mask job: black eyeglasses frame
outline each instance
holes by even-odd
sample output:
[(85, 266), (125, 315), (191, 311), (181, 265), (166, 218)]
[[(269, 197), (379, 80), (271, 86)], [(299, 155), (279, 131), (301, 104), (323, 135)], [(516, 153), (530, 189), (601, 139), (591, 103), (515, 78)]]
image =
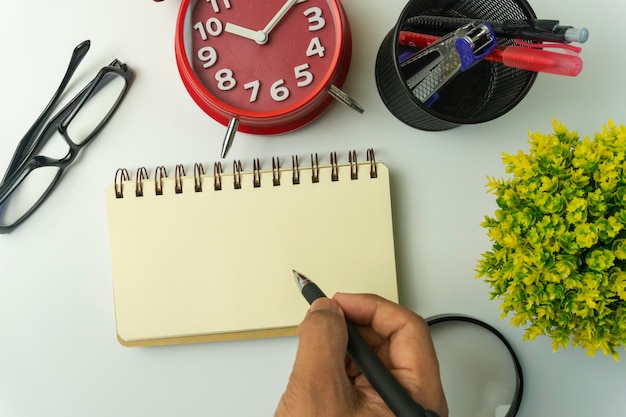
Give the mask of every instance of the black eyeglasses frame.
[[(90, 144), (112, 117), (125, 97), (134, 77), (133, 71), (127, 65), (116, 59), (100, 70), (93, 80), (86, 85), (70, 102), (50, 118), (78, 66), (88, 52), (91, 42), (87, 40), (77, 46), (74, 50), (67, 70), (60, 84), (49, 103), (31, 127), (20, 141), (0, 185), (0, 217), (2, 213), (2, 207), (12, 193), (33, 170), (42, 167), (50, 166), (59, 168), (58, 173), (39, 199), (35, 201), (31, 208), (13, 223), (5, 225), (0, 225), (0, 234), (11, 232), (35, 212), (58, 185), (65, 171), (74, 161), (82, 148)], [(120, 76), (125, 81), (121, 92), (107, 113), (88, 135), (79, 143), (75, 143), (70, 137), (67, 130), (69, 125), (88, 100), (96, 94), (103, 87), (112, 80), (114, 76)], [(38, 154), (56, 131), (65, 139), (69, 148), (68, 154), (61, 158), (52, 158)]]

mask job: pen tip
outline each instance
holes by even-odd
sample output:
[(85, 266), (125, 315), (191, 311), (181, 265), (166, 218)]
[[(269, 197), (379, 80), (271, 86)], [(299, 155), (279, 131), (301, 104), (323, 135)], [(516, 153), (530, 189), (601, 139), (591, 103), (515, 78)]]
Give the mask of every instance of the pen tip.
[(299, 289), (302, 290), (304, 286), (310, 282), (310, 281), (307, 277), (300, 273), (292, 269), (293, 273), (294, 279)]

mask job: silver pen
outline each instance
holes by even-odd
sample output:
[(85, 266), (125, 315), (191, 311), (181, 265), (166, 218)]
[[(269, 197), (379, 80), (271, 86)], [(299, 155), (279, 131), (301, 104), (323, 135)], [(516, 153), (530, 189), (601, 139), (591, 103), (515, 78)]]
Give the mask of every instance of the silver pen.
[(484, 58), (493, 50), (496, 44), (496, 39), (490, 26), (486, 24), (477, 22), (468, 24), (442, 37), (427, 47), (405, 58), (401, 59), (400, 66), (406, 75), (407, 86), (411, 89), (416, 98), (427, 105), (432, 104), (429, 100), (447, 83), (459, 73), (467, 71)]

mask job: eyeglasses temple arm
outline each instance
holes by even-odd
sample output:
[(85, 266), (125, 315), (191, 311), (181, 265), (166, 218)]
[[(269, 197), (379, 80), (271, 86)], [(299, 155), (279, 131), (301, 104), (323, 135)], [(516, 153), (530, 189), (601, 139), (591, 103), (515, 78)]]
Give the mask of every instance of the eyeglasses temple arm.
[(15, 152), (3, 177), (2, 182), (14, 171), (15, 171), (29, 153), (37, 137), (38, 132), (54, 107), (57, 103), (77, 68), (86, 55), (90, 47), (90, 40), (86, 40), (79, 44), (74, 50), (69, 64), (65, 74), (59, 86), (51, 99), (43, 111), (20, 141)]

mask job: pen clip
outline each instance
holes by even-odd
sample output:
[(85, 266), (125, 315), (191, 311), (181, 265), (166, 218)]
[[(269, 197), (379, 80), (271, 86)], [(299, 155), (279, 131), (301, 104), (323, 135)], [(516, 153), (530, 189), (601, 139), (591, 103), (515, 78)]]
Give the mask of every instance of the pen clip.
[[(408, 73), (406, 83), (418, 100), (424, 103), (432, 103), (435, 99), (428, 101), (434, 94), (457, 74), (468, 70), (492, 51), (496, 43), (492, 28), (486, 23), (475, 22), (466, 25), (440, 38), (425, 48), (415, 53), (400, 57), (400, 66)], [(413, 71), (416, 66), (418, 71)]]
[(535, 43), (524, 41), (520, 39), (515, 39), (514, 41), (517, 45), (530, 48), (543, 50), (548, 49), (561, 49), (566, 54), (578, 56), (582, 49), (582, 48), (574, 45), (562, 43)]

